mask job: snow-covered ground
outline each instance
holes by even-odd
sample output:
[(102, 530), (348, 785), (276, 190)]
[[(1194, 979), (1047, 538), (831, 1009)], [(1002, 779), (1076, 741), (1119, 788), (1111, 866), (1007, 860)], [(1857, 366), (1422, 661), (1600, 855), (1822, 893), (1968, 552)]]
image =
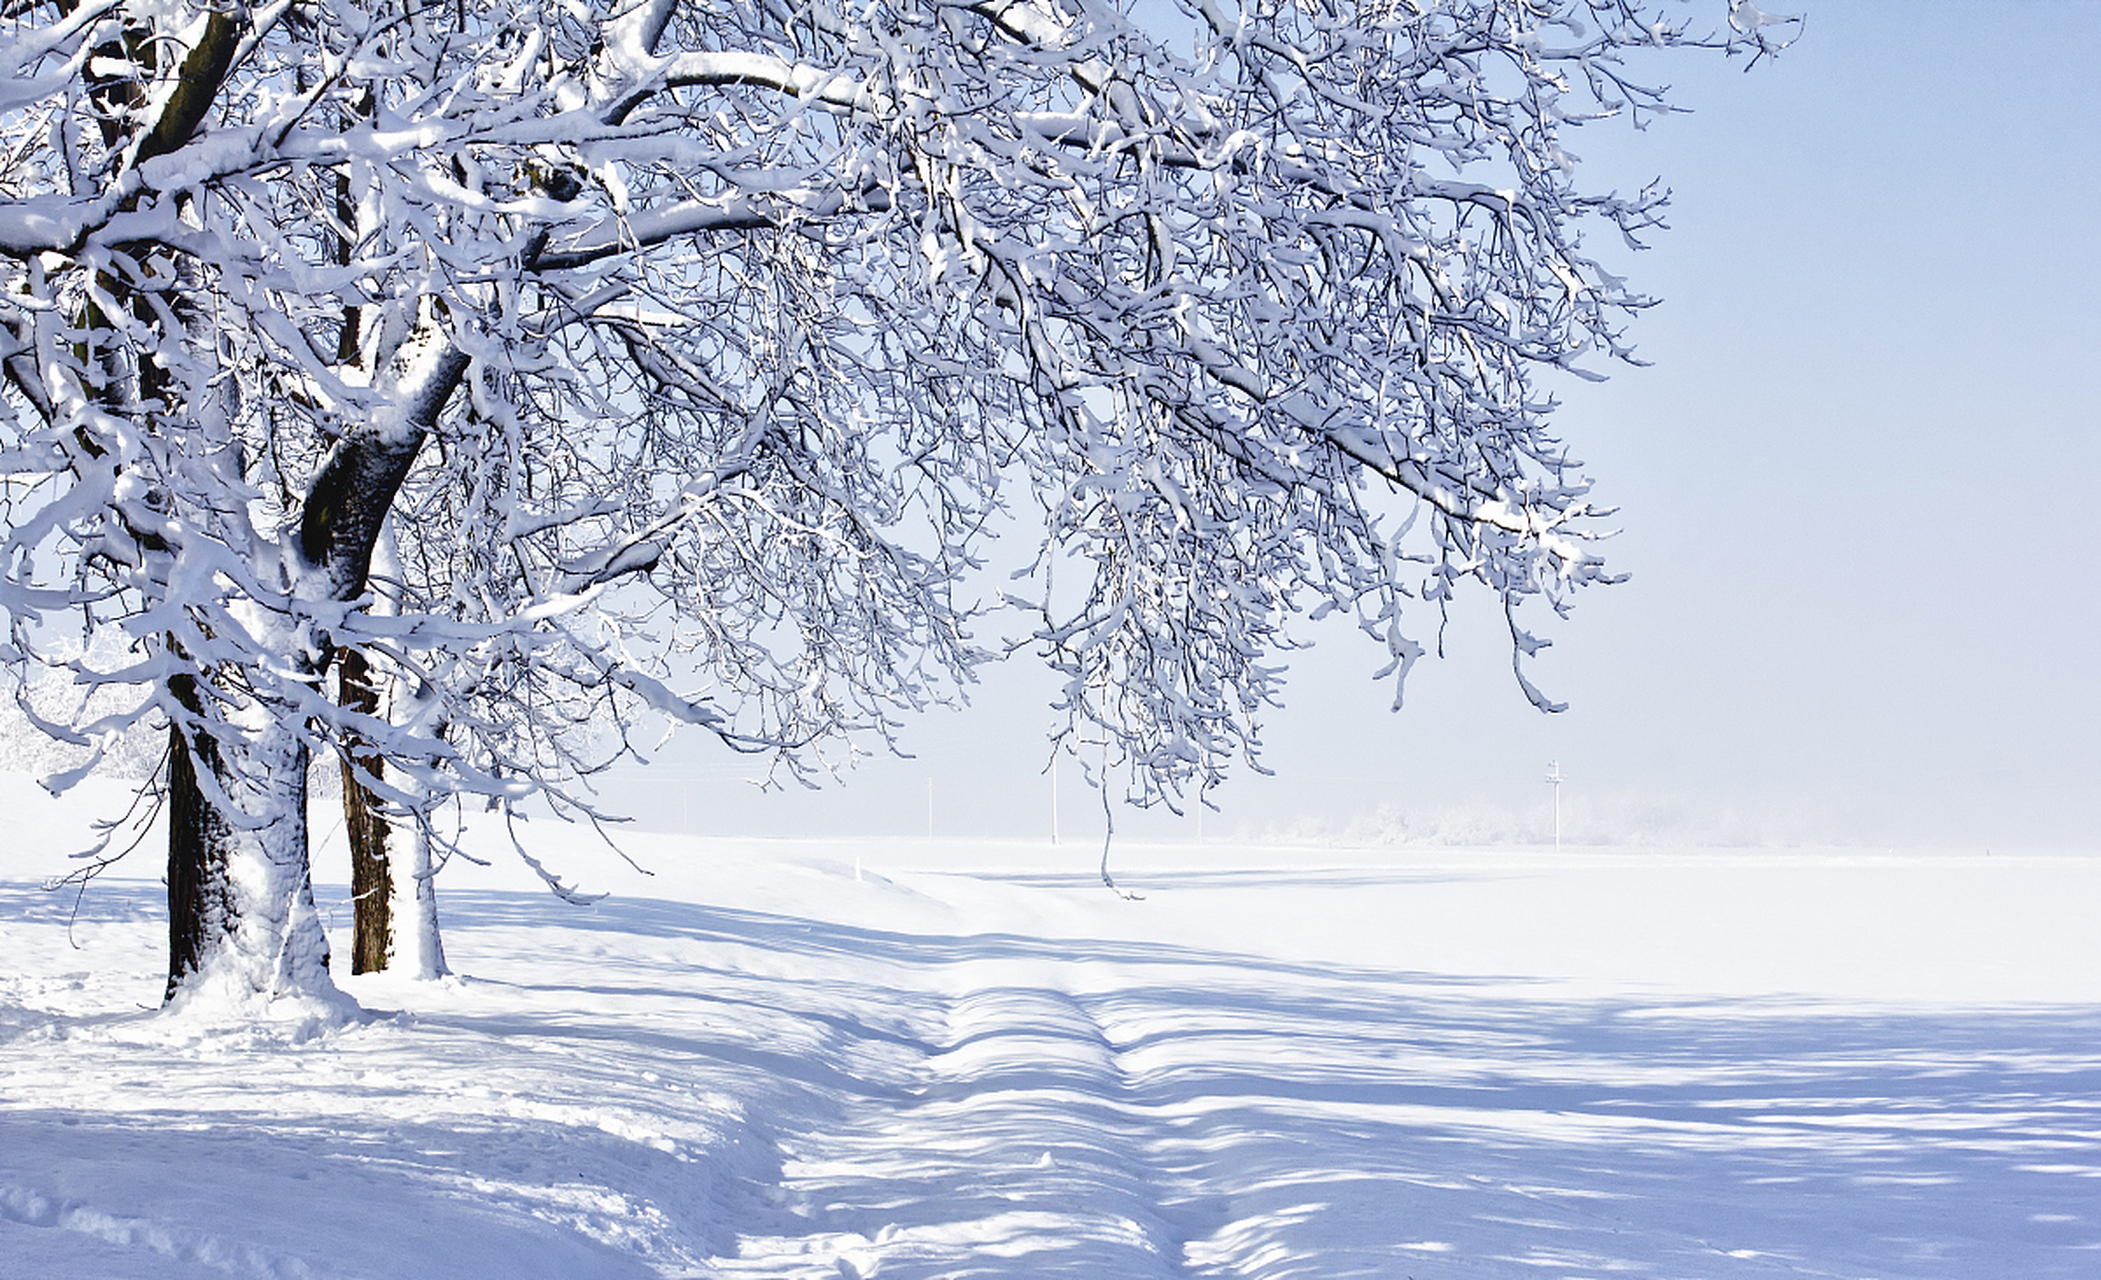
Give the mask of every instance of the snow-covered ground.
[[(342, 979), (371, 1017), (344, 1030), (212, 1025), (155, 1015), (165, 922), (148, 849), (134, 879), (104, 878), (78, 904), (37, 884), (79, 840), (85, 806), (40, 804), (19, 779), (0, 779), (9, 837), (0, 847), (0, 1276), (1237, 1277), (2096, 1277), (2101, 1261), (2101, 858), (1913, 853), (1130, 847), (1117, 856), (1135, 903), (1101, 889), (1082, 846), (631, 839), (648, 880), (567, 831), (539, 832), (558, 867), (615, 896), (589, 909), (555, 901), (512, 865), (450, 867), (439, 890), (455, 983)], [(342, 888), (325, 889), (344, 956)]]

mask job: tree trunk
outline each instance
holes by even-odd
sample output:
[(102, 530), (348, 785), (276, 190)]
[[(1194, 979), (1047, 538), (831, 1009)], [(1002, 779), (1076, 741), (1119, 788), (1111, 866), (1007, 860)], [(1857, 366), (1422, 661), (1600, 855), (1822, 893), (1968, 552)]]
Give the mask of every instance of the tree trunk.
[[(396, 891), (389, 856), (389, 823), (380, 809), (380, 799), (361, 779), (381, 779), (385, 760), (376, 752), (356, 750), (361, 743), (353, 736), (341, 756), (342, 794), (350, 859), (353, 917), (352, 974), (387, 970), (395, 945), (393, 907)], [(344, 708), (368, 715), (378, 715), (381, 700), (365, 655), (355, 648), (338, 649), (339, 702)]]
[[(436, 979), (449, 973), (442, 946), (435, 902), (435, 871), (432, 854), (429, 795), (417, 777), (401, 777), (396, 790), (406, 792), (414, 821), (403, 830), (409, 842), (403, 856), (391, 858), (392, 890), (391, 914), (394, 925), (394, 959), (397, 970), (419, 979)], [(405, 719), (422, 719), (429, 690), (419, 688), (407, 697), (401, 711)], [(401, 686), (396, 685), (394, 694), (401, 696)]]
[(450, 973), (444, 956), (435, 903), (434, 870), (428, 829), (423, 825), (427, 818), (422, 818), (409, 830), (410, 845), (407, 856), (391, 860), (393, 903), (392, 910), (397, 932), (395, 955), (398, 970), (418, 979), (435, 979)]
[[(306, 795), (309, 755), (295, 708), (250, 702), (205, 716), (194, 676), (171, 677), (170, 691), (185, 713), (174, 730), (181, 767), (171, 767), (169, 1004), (190, 1003), (206, 990), (222, 993), (213, 999), (250, 1012), (286, 996), (305, 999), (338, 1019), (356, 1008), (330, 979), (328, 943), (315, 909), (310, 880)], [(398, 490), (429, 432), (468, 369), (469, 356), (442, 333), (441, 308), (427, 305), (414, 335), (387, 359), (380, 389), (389, 408), (351, 430), (333, 446), (310, 485), (290, 547), (279, 547), (295, 600), (348, 604), (366, 593), (375, 544)], [(406, 885), (399, 868), (387, 867), (388, 916), (400, 900), (415, 903), (418, 975), (442, 974), (427, 850), (419, 844)], [(258, 617), (252, 633), (281, 639), (280, 654), (301, 655), (318, 634), (285, 617)], [(306, 675), (324, 677), (325, 659)]]
[[(169, 899), (169, 963), (164, 1002), (173, 1000), (185, 978), (199, 970), (205, 957), (219, 946), (232, 927), (233, 915), (224, 863), (227, 842), (222, 818), (205, 802), (198, 783), (192, 749), (181, 730), (171, 724), (169, 762), (169, 850), (167, 880)], [(207, 738), (198, 742), (198, 753), (215, 754), (215, 745)]]
[[(247, 723), (220, 723), (205, 733), (203, 717), (187, 716), (171, 730), (169, 859), (170, 957), (166, 1004), (188, 1004), (203, 1000), (245, 1013), (287, 996), (315, 1000), (340, 1010), (344, 1003), (329, 974), (329, 947), (313, 899), (309, 871), (306, 802), (307, 748), (298, 735), (260, 708)], [(193, 678), (177, 676), (170, 686), (179, 704), (195, 710), (200, 696)]]

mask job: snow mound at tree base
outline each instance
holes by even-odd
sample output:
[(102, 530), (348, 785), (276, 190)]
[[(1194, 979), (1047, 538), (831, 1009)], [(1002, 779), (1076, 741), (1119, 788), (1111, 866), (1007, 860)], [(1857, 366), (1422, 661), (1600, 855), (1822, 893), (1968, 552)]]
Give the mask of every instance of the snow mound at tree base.
[(350, 996), (332, 985), (320, 991), (290, 992), (258, 991), (244, 974), (225, 967), (189, 976), (151, 1024), (169, 1038), (196, 1041), (237, 1041), (245, 1048), (263, 1049), (274, 1045), (293, 1046), (368, 1021), (371, 1016)]

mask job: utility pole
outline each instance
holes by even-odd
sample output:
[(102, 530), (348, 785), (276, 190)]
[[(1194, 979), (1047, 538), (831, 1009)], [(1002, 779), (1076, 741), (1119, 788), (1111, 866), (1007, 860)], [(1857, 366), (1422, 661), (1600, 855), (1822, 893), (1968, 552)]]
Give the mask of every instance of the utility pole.
[(1561, 816), (1561, 787), (1565, 779), (1558, 767), (1558, 761), (1550, 761), (1550, 769), (1544, 780), (1554, 786), (1554, 830), (1555, 848), (1558, 854), (1561, 848), (1562, 823)]

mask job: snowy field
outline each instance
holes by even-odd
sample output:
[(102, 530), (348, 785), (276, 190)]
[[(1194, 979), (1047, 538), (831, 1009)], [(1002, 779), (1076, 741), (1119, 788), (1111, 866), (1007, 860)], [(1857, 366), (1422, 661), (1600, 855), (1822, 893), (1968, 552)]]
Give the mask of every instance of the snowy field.
[[(216, 1026), (157, 1017), (165, 914), (150, 859), (74, 901), (38, 886), (79, 838), (86, 807), (44, 805), (15, 778), (0, 780), (10, 836), (0, 851), (0, 1274), (9, 1277), (1171, 1277), (1935, 1277), (2097, 1277), (2101, 1256), (2101, 858), (1881, 852), (1129, 847), (1117, 859), (1139, 902), (1102, 890), (1083, 846), (631, 839), (648, 880), (564, 830), (539, 833), (553, 865), (613, 897), (590, 909), (555, 901), (512, 865), (450, 867), (439, 888), (453, 983), (342, 978), (369, 1017), (345, 1029)], [(340, 964), (348, 918), (341, 886), (324, 886)], [(340, 840), (319, 853), (324, 874), (340, 876)]]

